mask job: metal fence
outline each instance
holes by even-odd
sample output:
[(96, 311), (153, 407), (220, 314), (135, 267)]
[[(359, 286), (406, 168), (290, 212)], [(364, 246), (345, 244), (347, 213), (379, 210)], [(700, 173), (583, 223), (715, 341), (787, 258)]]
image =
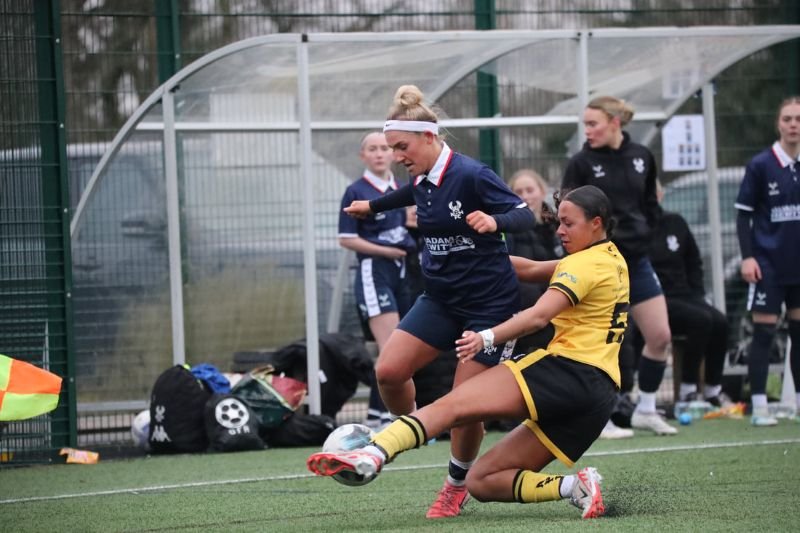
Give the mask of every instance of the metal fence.
[[(138, 249), (118, 242), (115, 277), (144, 276), (154, 290), (131, 295), (113, 283), (103, 291), (81, 291), (99, 277), (98, 268), (89, 259), (73, 266), (68, 236), (69, 219), (106, 144), (147, 95), (182, 67), (212, 50), (242, 39), (270, 33), (479, 29), (540, 29), (621, 26), (744, 25), (800, 23), (800, 6), (792, 2), (745, 0), (732, 7), (726, 0), (629, 2), (622, 0), (545, 1), (471, 0), (441, 1), (419, 0), (259, 0), (219, 3), (138, 0), (122, 3), (63, 1), (0, 0), (0, 92), (0, 150), (2, 154), (0, 205), (0, 352), (47, 367), (67, 377), (59, 408), (50, 416), (5, 427), (0, 435), (0, 457), (12, 463), (52, 460), (54, 449), (66, 444), (92, 446), (125, 444), (130, 416), (146, 402), (148, 391), (137, 384), (156, 378), (136, 354), (163, 350), (163, 344), (134, 340), (112, 347), (106, 324), (119, 325), (112, 313), (138, 313), (138, 332), (159, 334), (164, 322), (159, 300), (163, 287), (150, 275), (155, 266)], [(796, 41), (776, 46), (739, 61), (715, 80), (720, 167), (739, 166), (774, 139), (774, 108), (783, 95), (799, 92), (800, 45)], [(535, 168), (556, 185), (567, 157), (563, 142), (530, 148), (525, 128), (461, 132), (460, 149), (484, 160), (505, 176), (522, 166)], [(439, 102), (444, 109), (477, 108), (481, 116), (535, 115), (552, 104), (552, 95), (527, 92), (513, 85), (501, 85), (486, 73), (473, 73)], [(157, 175), (161, 170), (161, 154), (142, 148), (123, 188), (109, 194), (147, 196), (147, 180), (142, 178), (142, 166)], [(283, 330), (284, 337), (249, 340), (238, 349), (258, 348), (291, 341), (300, 331)], [(237, 347), (224, 346), (216, 361), (223, 369)], [(687, 102), (681, 113), (700, 112), (700, 99)], [(551, 126), (555, 140), (569, 137), (563, 126)], [(742, 309), (731, 309), (731, 321), (738, 327)], [(166, 367), (172, 358), (161, 352), (155, 363)], [(195, 343), (208, 343), (201, 324)], [(158, 208), (158, 190), (146, 208)], [(666, 173), (661, 178), (668, 184), (679, 176)], [(651, 148), (660, 156), (659, 137)], [(111, 226), (105, 222), (96, 227), (100, 233)], [(91, 251), (81, 250), (82, 258), (91, 258)]]

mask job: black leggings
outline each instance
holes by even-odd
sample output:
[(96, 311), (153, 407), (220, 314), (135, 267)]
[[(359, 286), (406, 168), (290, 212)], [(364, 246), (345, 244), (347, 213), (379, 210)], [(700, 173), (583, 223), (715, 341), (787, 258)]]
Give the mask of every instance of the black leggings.
[[(705, 383), (711, 385), (720, 385), (727, 350), (728, 332), (728, 323), (725, 315), (717, 309), (703, 300), (670, 297), (666, 299), (669, 318), (669, 323), (673, 338), (682, 344), (683, 354), (681, 380), (685, 383), (698, 383), (701, 360), (705, 357)], [(683, 342), (675, 337), (684, 337)]]

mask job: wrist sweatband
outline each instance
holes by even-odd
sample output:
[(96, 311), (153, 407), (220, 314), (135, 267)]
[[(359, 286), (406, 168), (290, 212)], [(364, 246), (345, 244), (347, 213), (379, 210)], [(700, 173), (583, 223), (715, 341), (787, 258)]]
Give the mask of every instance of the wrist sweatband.
[(479, 332), (479, 334), (483, 340), (484, 349), (488, 349), (494, 346), (494, 339), (495, 337), (493, 331), (490, 329), (486, 329)]

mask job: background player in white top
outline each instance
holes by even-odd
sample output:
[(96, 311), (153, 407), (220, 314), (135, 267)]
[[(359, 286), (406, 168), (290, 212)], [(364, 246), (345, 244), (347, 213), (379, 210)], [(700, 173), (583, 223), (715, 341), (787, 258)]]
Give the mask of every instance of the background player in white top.
[[(402, 208), (362, 219), (355, 219), (341, 212), (339, 223), (339, 242), (341, 246), (356, 252), (359, 265), (355, 278), (354, 291), (360, 317), (367, 325), (380, 351), (404, 314), (408, 311), (412, 303), (406, 271), (406, 254), (415, 250), (416, 245), (406, 228), (406, 212)], [(391, 170), (392, 152), (382, 132), (371, 132), (364, 137), (361, 143), (359, 155), (366, 168), (360, 178), (349, 185), (342, 198), (342, 208), (349, 206), (354, 200), (370, 200), (384, 195), (398, 188)], [(392, 420), (382, 401), (373, 373), (373, 379), (369, 400), (366, 424), (375, 429)]]

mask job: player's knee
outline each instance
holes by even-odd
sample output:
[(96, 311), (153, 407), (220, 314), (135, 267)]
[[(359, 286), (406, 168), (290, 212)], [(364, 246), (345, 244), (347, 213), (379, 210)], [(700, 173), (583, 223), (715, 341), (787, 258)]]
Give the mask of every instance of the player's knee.
[(667, 326), (666, 328), (653, 329), (645, 341), (647, 349), (646, 352), (652, 356), (659, 356), (663, 354), (666, 358), (666, 353), (672, 339), (670, 330)]
[(380, 386), (395, 386), (404, 383), (412, 378), (412, 375), (406, 367), (389, 362), (382, 362), (379, 360), (375, 365), (376, 380)]
[(473, 498), (480, 502), (485, 502), (493, 500), (487, 481), (487, 476), (485, 471), (484, 473), (476, 463), (469, 471), (466, 478), (466, 486), (469, 493)]

